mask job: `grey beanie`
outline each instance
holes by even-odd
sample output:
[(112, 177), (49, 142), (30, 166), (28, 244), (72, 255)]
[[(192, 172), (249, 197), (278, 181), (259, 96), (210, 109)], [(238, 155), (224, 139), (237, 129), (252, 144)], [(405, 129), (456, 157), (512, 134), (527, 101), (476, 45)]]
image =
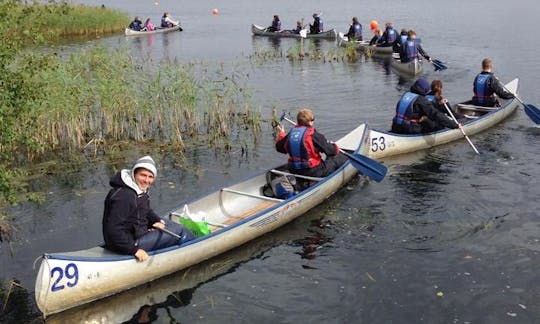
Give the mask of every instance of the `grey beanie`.
[(150, 156), (144, 156), (137, 160), (134, 165), (132, 169), (133, 174), (134, 174), (136, 169), (141, 168), (147, 169), (153, 173), (154, 177), (157, 177), (157, 170), (155, 162)]

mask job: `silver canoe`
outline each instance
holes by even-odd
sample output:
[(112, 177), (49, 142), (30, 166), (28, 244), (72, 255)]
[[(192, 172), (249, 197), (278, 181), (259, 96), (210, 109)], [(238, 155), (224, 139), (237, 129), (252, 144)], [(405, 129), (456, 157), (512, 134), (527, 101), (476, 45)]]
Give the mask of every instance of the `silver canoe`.
[[(220, 254), (273, 230), (291, 221), (324, 201), (350, 180), (358, 172), (349, 161), (326, 178), (309, 179), (315, 183), (303, 191), (286, 200), (262, 196), (262, 189), (267, 183), (267, 172), (280, 174), (278, 170), (267, 171), (225, 188), (220, 189), (192, 202), (180, 206), (169, 214), (170, 218), (177, 221), (187, 207), (190, 214), (204, 214), (208, 223), (214, 224), (212, 233), (181, 245), (150, 252), (150, 258), (144, 262), (136, 262), (133, 256), (116, 254), (99, 246), (79, 251), (44, 254), (40, 259), (40, 265), (35, 284), (35, 295), (37, 306), (45, 316), (99, 299), (131, 288), (183, 269)], [(355, 153), (367, 153), (367, 149), (362, 144), (366, 142), (367, 125), (363, 124), (336, 142), (341, 147), (352, 148)]]
[(415, 58), (415, 59), (411, 61), (403, 64), (399, 58), (393, 55), (390, 59), (390, 66), (398, 72), (404, 74), (414, 76), (421, 74), (423, 71), (423, 67), (422, 60)]
[[(252, 24), (251, 28), (253, 35), (264, 36), (278, 37), (295, 38), (301, 38), (301, 34), (296, 34), (288, 31), (272, 32), (267, 31), (267, 28), (253, 24)], [(332, 39), (336, 39), (337, 34), (334, 28), (330, 30), (326, 31), (316, 34), (310, 34), (308, 30), (306, 38), (311, 38)]]
[(139, 36), (153, 34), (164, 33), (181, 30), (181, 27), (182, 26), (178, 25), (170, 28), (158, 28), (152, 31), (136, 31), (129, 28), (125, 28), (125, 35), (128, 36)]
[[(413, 152), (433, 147), (465, 138), (459, 129), (445, 129), (429, 134), (407, 135), (403, 135), (381, 130), (371, 129), (369, 133), (367, 146), (369, 146), (369, 150), (368, 157), (378, 160), (395, 155)], [(475, 106), (465, 103), (456, 105), (456, 109), (460, 112), (473, 117), (463, 124), (464, 132), (469, 136), (483, 131), (491, 127), (504, 120), (515, 111), (519, 104), (518, 99), (513, 99), (504, 101), (501, 107), (492, 108)], [(506, 84), (506, 88), (513, 93), (517, 94), (519, 81), (517, 78)]]
[(351, 43), (353, 43), (355, 47), (362, 50), (368, 55), (380, 55), (389, 56), (393, 54), (393, 49), (391, 46), (387, 47), (382, 47), (373, 45), (369, 45), (369, 41), (350, 41), (346, 35), (345, 37), (342, 32), (338, 32), (338, 42), (340, 46), (345, 47), (350, 46)]

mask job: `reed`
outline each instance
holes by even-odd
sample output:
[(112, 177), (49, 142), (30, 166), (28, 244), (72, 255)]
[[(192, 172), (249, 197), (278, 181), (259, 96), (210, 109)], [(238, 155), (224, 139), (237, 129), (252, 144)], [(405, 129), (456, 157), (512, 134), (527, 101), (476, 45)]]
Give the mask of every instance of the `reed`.
[(0, 4), (0, 10), (7, 10), (2, 22), (4, 26), (0, 28), (0, 34), (5, 37), (9, 37), (25, 44), (47, 41), (53, 41), (66, 36), (86, 36), (90, 35), (97, 36), (121, 31), (128, 25), (130, 18), (126, 14), (120, 11), (102, 7), (95, 7), (71, 4), (66, 1), (50, 1), (43, 3), (36, 1), (29, 3), (13, 0), (2, 0)]

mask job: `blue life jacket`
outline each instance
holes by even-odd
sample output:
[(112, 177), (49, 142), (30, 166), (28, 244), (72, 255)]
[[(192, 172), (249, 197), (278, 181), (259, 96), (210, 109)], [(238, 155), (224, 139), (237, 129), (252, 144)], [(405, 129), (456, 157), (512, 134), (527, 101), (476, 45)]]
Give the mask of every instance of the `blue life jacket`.
[(361, 24), (357, 23), (354, 26), (355, 35), (357, 39), (361, 39), (362, 37), (362, 28)]
[(277, 31), (281, 30), (281, 21), (279, 20), (273, 20), (272, 23), (272, 27)]
[(484, 104), (493, 103), (494, 99), (493, 93), (489, 91), (488, 86), (488, 82), (491, 76), (490, 74), (481, 74), (483, 73), (477, 75), (474, 82), (474, 95), (473, 99), (475, 99), (480, 105)]
[(391, 28), (387, 28), (387, 42), (389, 43), (393, 43), (397, 39), (397, 35), (396, 31), (393, 28), (389, 27)]
[(300, 169), (309, 168), (309, 164), (303, 156), (302, 152), (304, 147), (304, 139), (307, 127), (295, 127), (289, 132), (288, 137), (288, 152), (290, 156), (289, 162), (289, 166), (291, 166), (295, 169), (299, 170)]
[(132, 23), (132, 29), (136, 31), (140, 31), (141, 29), (141, 25), (138, 21), (134, 20)]
[(396, 114), (394, 118), (396, 124), (400, 125), (405, 122), (414, 123), (418, 123), (417, 119), (413, 118), (412, 114), (413, 112), (413, 104), (417, 99), (419, 95), (411, 92), (405, 92), (400, 99), (400, 100), (396, 106)]
[(407, 40), (407, 42), (405, 44), (406, 48), (407, 58), (412, 59), (418, 57), (418, 52), (416, 44), (417, 43), (413, 40)]
[(435, 100), (435, 96), (433, 95), (426, 95), (425, 98), (431, 102), (434, 102)]
[(402, 44), (404, 44), (407, 40), (408, 36), (406, 35), (400, 35), (401, 43)]
[(162, 17), (161, 20), (161, 27), (168, 27), (168, 22), (166, 21), (166, 17)]

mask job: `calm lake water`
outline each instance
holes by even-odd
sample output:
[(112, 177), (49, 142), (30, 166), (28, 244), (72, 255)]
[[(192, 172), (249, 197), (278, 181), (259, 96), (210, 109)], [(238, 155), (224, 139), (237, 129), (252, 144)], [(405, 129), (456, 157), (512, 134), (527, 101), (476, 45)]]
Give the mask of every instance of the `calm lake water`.
[[(471, 138), (482, 154), (476, 156), (465, 140), (388, 161), (389, 173), (382, 183), (369, 182), (360, 176), (323, 204), (283, 228), (217, 258), (144, 287), (51, 318), (51, 322), (68, 323), (88, 321), (114, 323), (147, 316), (156, 322), (239, 323), (303, 323), (307, 322), (360, 323), (537, 323), (540, 317), (540, 279), (537, 268), (540, 263), (540, 223), (538, 219), (540, 164), (540, 131), (520, 109), (505, 122)], [(260, 60), (255, 52), (275, 51), (285, 53), (300, 42), (293, 39), (273, 40), (251, 36), (250, 24), (269, 25), (273, 14), (279, 14), (284, 28), (292, 28), (300, 17), (310, 22), (312, 12), (321, 12), (326, 27), (346, 32), (352, 16), (358, 16), (367, 38), (370, 20), (393, 21), (397, 28), (415, 28), (429, 54), (448, 63), (449, 69), (438, 73), (427, 67), (425, 77), (443, 79), (445, 94), (454, 102), (471, 98), (473, 80), (484, 57), (493, 57), (495, 74), (504, 81), (520, 77), (520, 96), (525, 102), (540, 106), (538, 50), (534, 30), (540, 10), (535, 0), (518, 0), (511, 3), (484, 0), (429, 1), (425, 0), (361, 2), (339, 0), (331, 2), (251, 1), (207, 2), (119, 0), (107, 5), (156, 22), (165, 10), (181, 20), (185, 32), (131, 39), (121, 35), (61, 47), (64, 52), (101, 44), (111, 47), (127, 46), (135, 53), (157, 57), (175, 57), (181, 61), (224, 68), (245, 75), (247, 86), (254, 91), (254, 103), (267, 118), (272, 107), (294, 112), (301, 106), (311, 107), (317, 116), (316, 127), (330, 138), (338, 138), (363, 121), (373, 127), (388, 129), (396, 101), (414, 80), (396, 75), (376, 59), (362, 59), (357, 63), (312, 61), (292, 62), (284, 58)], [(28, 290), (30, 303), (11, 316), (21, 321), (38, 318), (32, 298), (35, 275), (32, 262), (43, 253), (87, 248), (101, 243), (101, 215), (112, 167), (129, 167), (137, 156), (127, 151), (123, 161), (88, 163), (81, 172), (71, 172), (46, 180), (50, 189), (43, 206), (22, 205), (12, 210), (19, 229), (15, 243), (0, 245), (0, 278), (7, 282), (15, 277)], [(188, 148), (188, 164), (198, 167), (198, 173), (175, 163), (175, 152), (147, 152), (159, 158), (160, 175), (151, 193), (153, 208), (161, 214), (204, 193), (285, 161), (273, 149), (270, 126), (265, 124), (262, 139), (247, 153), (216, 154), (198, 146)], [(306, 52), (318, 48), (328, 51), (336, 47), (335, 41), (304, 42)], [(101, 5), (102, 1), (84, 1), (88, 4)]]

